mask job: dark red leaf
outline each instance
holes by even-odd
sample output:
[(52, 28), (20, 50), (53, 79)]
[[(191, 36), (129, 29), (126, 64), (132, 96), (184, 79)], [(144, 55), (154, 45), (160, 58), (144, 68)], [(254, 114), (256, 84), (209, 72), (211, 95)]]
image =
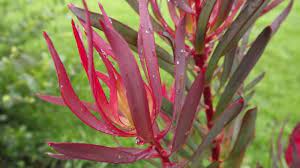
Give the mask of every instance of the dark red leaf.
[[(154, 150), (151, 148), (146, 149), (128, 148), (124, 148), (116, 147), (114, 148), (96, 145), (91, 144), (73, 143), (52, 143), (52, 142), (48, 144), (53, 148), (53, 149), (62, 154), (66, 157), (75, 159), (88, 160), (100, 162), (117, 163), (130, 163), (134, 162), (138, 160), (145, 159), (152, 157), (153, 154), (155, 154)], [(57, 155), (53, 155), (55, 156), (62, 157), (58, 155)]]
[(161, 80), (159, 70), (158, 62), (155, 48), (155, 44), (154, 35), (149, 13), (148, 10), (147, 0), (140, 0), (139, 3), (140, 18), (140, 22), (139, 39), (142, 44), (139, 47), (139, 49), (140, 53), (145, 60), (146, 66), (147, 68), (148, 76), (149, 81), (151, 89), (153, 93), (154, 97), (153, 97), (155, 105), (155, 113), (158, 114), (160, 110), (162, 98), (162, 91)]
[[(153, 136), (152, 124), (151, 124), (149, 108), (147, 97), (144, 85), (138, 66), (134, 57), (130, 50), (129, 46), (123, 38), (113, 29), (111, 24), (108, 18), (105, 18), (103, 23), (101, 20), (101, 25), (106, 36), (112, 48), (113, 52), (116, 57), (120, 69), (120, 73), (126, 90), (126, 94), (133, 121), (136, 129), (137, 135), (141, 137), (144, 141), (148, 142), (152, 142), (154, 137)], [(102, 9), (102, 13), (104, 12)]]
[(173, 116), (173, 121), (176, 122), (178, 121), (178, 115), (182, 109), (182, 107), (184, 100), (185, 83), (186, 79), (186, 61), (187, 53), (185, 50), (185, 32), (186, 18), (185, 16), (181, 18), (181, 19), (176, 27), (175, 40), (175, 47), (174, 51), (175, 57), (175, 98)]
[(194, 122), (198, 109), (200, 101), (204, 86), (204, 77), (202, 73), (199, 73), (199, 74), (192, 85), (185, 100), (182, 110), (181, 110), (178, 122), (176, 126), (175, 133), (172, 146), (172, 152), (174, 152), (178, 150), (185, 142), (188, 136)]
[(286, 19), (290, 12), (292, 8), (294, 1), (295, 0), (290, 0), (290, 3), (288, 5), (278, 17), (272, 22), (271, 26), (273, 34), (275, 34), (284, 20)]

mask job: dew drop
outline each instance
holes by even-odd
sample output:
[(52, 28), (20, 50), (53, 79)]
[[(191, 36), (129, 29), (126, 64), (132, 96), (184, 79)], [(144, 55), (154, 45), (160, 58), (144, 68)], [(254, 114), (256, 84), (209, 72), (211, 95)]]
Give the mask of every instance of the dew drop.
[(136, 144), (141, 145), (143, 145), (145, 143), (141, 138), (137, 137), (136, 140)]
[(176, 64), (179, 65), (181, 63), (178, 61), (176, 61)]

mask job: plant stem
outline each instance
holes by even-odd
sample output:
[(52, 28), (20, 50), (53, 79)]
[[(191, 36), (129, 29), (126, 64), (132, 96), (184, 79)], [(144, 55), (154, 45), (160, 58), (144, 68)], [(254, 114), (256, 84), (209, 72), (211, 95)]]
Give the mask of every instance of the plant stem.
[[(214, 110), (213, 103), (213, 98), (210, 85), (206, 85), (208, 86), (205, 86), (203, 94), (205, 106), (206, 106), (205, 112), (206, 112), (207, 125), (208, 129), (211, 129), (213, 125), (213, 116), (215, 112)], [(204, 69), (203, 73), (205, 73), (205, 64), (207, 60), (208, 56), (209, 55), (195, 55), (194, 58), (196, 64), (200, 69)], [(220, 143), (216, 140), (213, 141), (213, 142), (212, 157), (212, 161), (219, 161), (219, 157), (221, 149)]]

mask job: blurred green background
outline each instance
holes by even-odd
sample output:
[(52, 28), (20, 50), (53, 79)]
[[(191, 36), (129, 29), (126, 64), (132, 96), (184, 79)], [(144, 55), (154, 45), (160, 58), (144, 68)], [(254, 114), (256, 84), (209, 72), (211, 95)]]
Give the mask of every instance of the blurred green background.
[[(88, 99), (90, 93), (85, 75), (81, 67), (79, 58), (75, 48), (75, 43), (71, 33), (71, 22), (72, 15), (65, 6), (70, 2), (81, 5), (80, 0), (0, 0), (0, 9), (1, 18), (0, 25), (0, 167), (136, 167), (147, 167), (144, 162), (139, 162), (133, 165), (120, 166), (81, 161), (60, 161), (47, 157), (45, 153), (52, 150), (46, 145), (46, 141), (56, 141), (85, 142), (105, 145), (116, 146), (115, 141), (110, 137), (93, 131), (83, 124), (66, 108), (51, 105), (36, 98), (34, 94), (40, 92), (52, 94), (58, 94), (58, 89), (55, 71), (42, 36), (42, 31), (47, 31), (52, 38), (64, 62), (76, 90), (82, 98)], [(300, 51), (299, 47), (300, 43), (300, 4), (297, 0), (292, 12), (282, 27), (273, 39), (251, 77), (262, 71), (266, 71), (266, 77), (257, 89), (253, 104), (258, 106), (259, 110), (257, 126), (256, 139), (247, 152), (245, 167), (253, 167), (257, 162), (261, 162), (266, 168), (269, 164), (269, 153), (271, 140), (276, 138), (283, 121), (289, 119), (284, 134), (288, 134), (296, 123), (300, 121), (300, 100), (299, 96), (300, 84)], [(101, 0), (109, 15), (122, 21), (134, 28), (138, 28), (138, 17), (123, 0)], [(284, 4), (259, 20), (253, 31), (255, 35), (273, 19), (284, 6)], [(134, 145), (135, 139), (121, 140), (122, 145)], [(96, 1), (88, 1), (91, 9), (98, 11)]]

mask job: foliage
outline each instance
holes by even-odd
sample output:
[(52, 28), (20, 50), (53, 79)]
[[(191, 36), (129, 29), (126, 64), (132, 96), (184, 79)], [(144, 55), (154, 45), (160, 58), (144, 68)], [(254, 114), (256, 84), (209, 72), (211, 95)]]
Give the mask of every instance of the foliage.
[[(140, 15), (140, 27), (138, 32), (130, 28), (126, 25), (108, 17), (100, 4), (101, 14), (89, 12), (84, 0), (84, 9), (77, 8), (73, 5), (68, 6), (78, 18), (87, 35), (87, 50), (85, 49), (81, 33), (73, 21), (72, 26), (81, 61), (89, 82), (94, 102), (81, 101), (75, 93), (61, 60), (48, 35), (44, 34), (50, 52), (56, 68), (60, 87), (61, 97), (40, 95), (41, 98), (52, 103), (68, 107), (80, 120), (93, 129), (110, 135), (124, 137), (136, 137), (138, 145), (146, 146), (142, 148), (109, 147), (82, 143), (48, 143), (57, 153), (49, 153), (52, 157), (65, 160), (79, 159), (113, 163), (131, 163), (139, 160), (155, 158), (152, 164), (156, 165), (159, 157), (164, 167), (183, 167), (189, 165), (193, 167), (205, 166), (220, 167), (240, 167), (242, 163), (246, 149), (254, 136), (257, 109), (249, 106), (253, 88), (264, 76), (260, 75), (246, 86), (244, 81), (259, 59), (269, 41), (290, 12), (293, 2), (291, 1), (286, 9), (277, 17), (275, 21), (264, 29), (253, 42), (249, 42), (249, 36), (252, 26), (258, 18), (272, 9), (283, 1), (278, 0), (270, 1), (261, 0), (249, 1), (240, 0), (234, 1), (192, 1), (188, 2), (173, 0), (167, 2), (172, 20), (175, 26), (175, 30), (167, 23), (161, 13), (160, 8), (156, 0), (150, 1), (154, 16), (150, 15), (147, 0), (129, 0), (127, 1)], [(158, 66), (174, 77), (174, 86), (168, 89), (161, 82)], [(95, 70), (93, 54), (95, 48), (106, 68), (106, 74)], [(154, 32), (173, 49), (171, 53), (155, 44)], [(107, 38), (108, 43), (93, 30), (91, 26), (102, 30)], [(141, 69), (136, 61), (132, 51), (138, 52)], [(102, 84), (108, 85), (109, 96), (103, 91)], [(91, 111), (99, 113), (102, 119), (96, 118)], [(211, 152), (209, 157), (205, 152), (208, 148)], [(139, 69), (145, 71), (143, 79)], [(200, 112), (205, 111), (205, 116)]]

